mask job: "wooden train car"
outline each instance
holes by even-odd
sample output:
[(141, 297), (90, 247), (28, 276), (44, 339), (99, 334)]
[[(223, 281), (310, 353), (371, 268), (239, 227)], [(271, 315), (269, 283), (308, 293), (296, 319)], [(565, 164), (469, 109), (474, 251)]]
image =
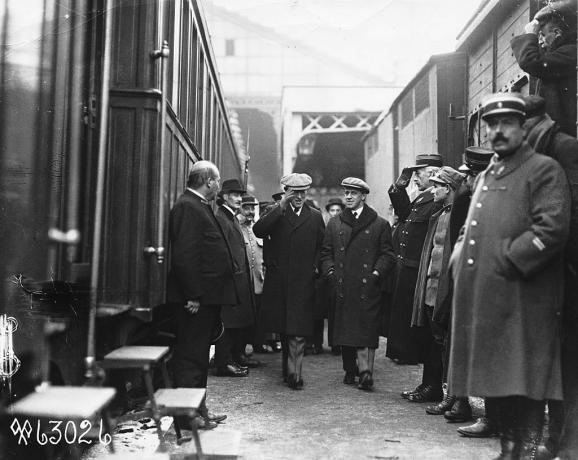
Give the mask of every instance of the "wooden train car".
[(387, 111), (382, 113), (372, 128), (364, 137), (365, 153), (366, 179), (372, 190), (367, 203), (375, 207), (382, 216), (388, 216), (389, 199), (386, 191), (403, 167), (414, 163), (416, 154), (429, 153), (440, 153), (447, 165), (456, 166), (460, 164), (464, 146), (463, 122), (454, 119), (453, 114), (463, 111), (465, 106), (465, 88), (466, 54), (458, 52), (433, 56), (400, 93)]
[(2, 256), (0, 291), (0, 312), (18, 320), (18, 330), (14, 332), (14, 353), (24, 363), (14, 378), (27, 376), (32, 382), (44, 378), (42, 360), (38, 357), (47, 320), (64, 319), (68, 324), (67, 330), (52, 340), (53, 375), (68, 383), (79, 383), (83, 377), (83, 356), (94, 358), (95, 350), (87, 347), (86, 333), (94, 330), (89, 311), (96, 311), (96, 342), (103, 349), (133, 340), (137, 331), (151, 321), (163, 304), (168, 252), (167, 225), (169, 208), (184, 188), (190, 164), (202, 158), (217, 163), (223, 177), (242, 177), (241, 158), (231, 127), (204, 18), (198, 0), (35, 0), (24, 2), (5, 2), (0, 9), (0, 158), (0, 252)]

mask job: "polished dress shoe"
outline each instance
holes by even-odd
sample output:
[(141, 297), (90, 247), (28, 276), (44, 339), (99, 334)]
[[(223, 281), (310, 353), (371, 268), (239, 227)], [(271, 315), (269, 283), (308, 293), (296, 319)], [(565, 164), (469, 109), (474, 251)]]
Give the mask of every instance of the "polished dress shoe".
[(405, 399), (408, 399), (409, 395), (413, 393), (419, 392), (424, 386), (423, 382), (422, 384), (418, 385), (415, 389), (411, 390), (407, 390), (400, 393), (400, 396)]
[(451, 410), (457, 398), (451, 395), (446, 395), (443, 400), (439, 403), (431, 406), (428, 406), (425, 410), (427, 414), (434, 415), (443, 415), (447, 411)]
[(179, 416), (175, 417), (174, 421), (178, 426), (181, 430), (192, 430), (192, 424), (194, 423), (197, 429), (209, 430), (216, 428), (218, 424), (214, 421), (207, 419), (200, 415), (193, 418), (186, 416)]
[(301, 390), (303, 387), (304, 383), (302, 379), (303, 378), (297, 378), (297, 374), (289, 374), (287, 377), (287, 384), (291, 389), (296, 390)]
[(260, 361), (257, 360), (251, 357), (244, 355), (240, 355), (235, 359), (235, 363), (240, 367), (253, 368), (259, 367), (261, 365)]
[(373, 390), (373, 384), (374, 384), (371, 372), (367, 371), (365, 371), (360, 373), (359, 379), (358, 388), (365, 391), (369, 391)]
[(217, 367), (216, 371), (216, 375), (222, 377), (246, 377), (248, 374), (248, 369), (243, 369), (236, 366), (232, 364), (227, 365), (222, 367)]
[(410, 393), (407, 398), (408, 401), (417, 403), (441, 401), (443, 398), (443, 391), (441, 387), (434, 387), (431, 385), (425, 385), (418, 391), (414, 393)]
[(201, 416), (198, 416), (194, 418), (194, 422), (196, 423), (197, 427), (197, 429), (206, 430), (211, 430), (217, 427), (219, 425), (214, 421), (212, 421), (208, 419), (206, 419)]
[(214, 414), (210, 412), (207, 412), (205, 418), (212, 422), (219, 423), (220, 423), (227, 419), (227, 415), (225, 414)]
[(346, 372), (343, 381), (343, 383), (347, 385), (355, 385), (355, 383), (356, 373), (352, 372)]
[(493, 437), (498, 435), (497, 429), (486, 417), (482, 417), (477, 419), (475, 423), (471, 425), (463, 427), (458, 427), (457, 432), (466, 437), (481, 438)]
[(468, 421), (472, 419), (472, 414), (471, 407), (467, 398), (457, 398), (452, 408), (444, 413), (444, 417), (451, 423), (459, 423)]

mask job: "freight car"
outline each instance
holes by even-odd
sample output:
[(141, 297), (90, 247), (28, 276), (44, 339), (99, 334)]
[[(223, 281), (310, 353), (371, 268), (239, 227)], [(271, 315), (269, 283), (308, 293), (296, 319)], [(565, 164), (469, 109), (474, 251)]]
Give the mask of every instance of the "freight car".
[[(243, 160), (230, 122), (205, 21), (198, 0), (33, 0), (25, 2), (6, 1), (0, 9), (0, 248), (2, 257), (0, 283), (0, 313), (16, 319), (19, 328), (13, 333), (13, 351), (23, 364), (13, 379), (32, 382), (41, 380), (43, 337), (47, 321), (61, 320), (69, 324), (65, 332), (52, 337), (52, 379), (73, 384), (83, 380), (83, 356), (91, 366), (97, 356), (108, 348), (140, 339), (163, 306), (167, 259), (167, 220), (169, 208), (184, 188), (189, 165), (202, 158), (217, 163), (223, 177), (241, 177)], [(24, 391), (12, 384), (13, 394)]]

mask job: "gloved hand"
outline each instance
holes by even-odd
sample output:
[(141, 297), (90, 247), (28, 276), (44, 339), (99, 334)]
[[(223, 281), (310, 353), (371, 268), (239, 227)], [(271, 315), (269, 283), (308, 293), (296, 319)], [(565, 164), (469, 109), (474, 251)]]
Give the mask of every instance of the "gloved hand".
[(401, 188), (406, 188), (408, 185), (411, 179), (413, 172), (413, 170), (407, 167), (402, 170), (402, 172), (394, 184), (396, 187)]

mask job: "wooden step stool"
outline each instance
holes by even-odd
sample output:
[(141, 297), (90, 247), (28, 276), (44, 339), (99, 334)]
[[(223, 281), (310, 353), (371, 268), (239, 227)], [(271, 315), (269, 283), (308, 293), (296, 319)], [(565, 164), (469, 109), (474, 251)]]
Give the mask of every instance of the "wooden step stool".
[[(32, 394), (26, 396), (8, 407), (8, 413), (19, 420), (21, 427), (27, 419), (32, 425), (33, 430), (30, 438), (35, 439), (38, 422), (61, 421), (60, 430), (62, 434), (61, 440), (67, 441), (66, 434), (69, 422), (73, 423), (75, 428), (74, 441), (68, 443), (71, 449), (71, 456), (75, 459), (80, 459), (81, 451), (78, 441), (84, 427), (79, 424), (86, 420), (95, 425), (101, 415), (101, 429), (104, 434), (110, 436), (109, 450), (114, 452), (110, 422), (107, 409), (116, 393), (115, 388), (103, 388), (44, 385)], [(53, 426), (47, 426), (44, 433), (52, 437), (57, 435)], [(52, 444), (47, 442), (46, 445), (49, 449)]]

